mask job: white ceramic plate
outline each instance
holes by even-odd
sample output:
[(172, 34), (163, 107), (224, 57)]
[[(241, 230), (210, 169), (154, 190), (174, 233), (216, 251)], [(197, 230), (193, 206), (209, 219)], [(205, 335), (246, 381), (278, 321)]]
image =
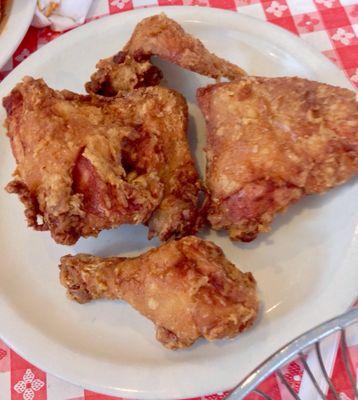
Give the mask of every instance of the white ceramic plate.
[(34, 13), (36, 2), (36, 0), (6, 0), (6, 13), (5, 20), (0, 23), (0, 69), (6, 63), (17, 48), (25, 35), (31, 23)]
[[(351, 182), (323, 196), (312, 196), (292, 207), (286, 214), (278, 216), (270, 234), (263, 235), (251, 244), (231, 243), (226, 235), (213, 232), (205, 236), (223, 247), (227, 257), (246, 271), (252, 270), (257, 280), (262, 301), (262, 313), (255, 327), (234, 340), (209, 343), (201, 341), (188, 350), (172, 352), (163, 348), (155, 339), (153, 325), (127, 305), (120, 302), (98, 301), (82, 306), (66, 299), (64, 288), (59, 285), (57, 265), (60, 257), (67, 253), (88, 252), (104, 256), (116, 254), (137, 254), (158, 243), (146, 241), (146, 228), (130, 226), (104, 232), (96, 239), (81, 240), (74, 248), (56, 245), (47, 234), (26, 229), (22, 207), (17, 198), (0, 191), (0, 317), (0, 334), (15, 350), (38, 366), (60, 377), (88, 388), (109, 394), (138, 399), (166, 399), (191, 397), (230, 388), (259, 363), (284, 343), (316, 324), (345, 310), (358, 292), (357, 244), (358, 236), (356, 231), (358, 186)], [(251, 73), (269, 76), (296, 75), (349, 87), (349, 83), (333, 65), (294, 36), (274, 26), (234, 13), (202, 8), (173, 7), (156, 9), (143, 9), (101, 19), (64, 35), (41, 49), (20, 65), (2, 84), (1, 98), (25, 75), (44, 77), (51, 87), (83, 91), (83, 84), (91, 74), (98, 59), (113, 54), (124, 44), (136, 23), (148, 15), (164, 11), (201, 39), (212, 51), (237, 63)], [(205, 131), (202, 117), (195, 103), (194, 96), (196, 88), (210, 80), (162, 62), (161, 66), (169, 86), (179, 89), (190, 102), (190, 137), (199, 162), (202, 167)], [(0, 187), (4, 186), (10, 179), (14, 164), (7, 138), (1, 134)], [(0, 122), (6, 117), (1, 109)]]

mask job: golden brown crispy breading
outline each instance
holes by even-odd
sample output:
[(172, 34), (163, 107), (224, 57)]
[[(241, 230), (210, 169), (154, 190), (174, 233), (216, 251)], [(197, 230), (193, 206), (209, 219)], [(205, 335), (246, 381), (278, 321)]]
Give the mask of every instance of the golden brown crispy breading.
[(197, 97), (207, 123), (207, 170), (206, 183), (208, 191), (208, 219), (214, 229), (228, 229), (233, 240), (252, 241), (259, 232), (266, 232), (276, 213), (285, 210), (287, 206), (307, 194), (322, 193), (346, 181), (358, 172), (358, 110), (354, 92), (333, 86), (298, 78), (274, 78), (246, 77), (236, 82), (212, 85), (198, 90)]
[(97, 71), (91, 76), (91, 82), (86, 84), (86, 90), (90, 93), (94, 93), (112, 97), (120, 90), (129, 90), (142, 86), (153, 86), (159, 84), (162, 77), (161, 71), (150, 63), (150, 56), (155, 56), (197, 73), (217, 79), (223, 78), (234, 79), (246, 74), (241, 68), (209, 52), (199, 40), (186, 33), (179, 24), (162, 13), (142, 20), (136, 27), (129, 41), (121, 52), (112, 57), (100, 61), (97, 65)]
[[(180, 237), (194, 233), (199, 229), (200, 219), (198, 207), (198, 201), (200, 186), (199, 178), (190, 151), (187, 139), (187, 131), (188, 113), (187, 104), (183, 96), (172, 90), (157, 86), (144, 89), (139, 89), (121, 97), (117, 96), (112, 102), (114, 110), (126, 124), (133, 125), (143, 133), (141, 137), (129, 143), (126, 160), (140, 171), (145, 170), (154, 171), (158, 176), (163, 186), (163, 194), (159, 204), (146, 223), (149, 228), (149, 237), (158, 236), (163, 241), (173, 237)], [(141, 101), (142, 93), (150, 93), (154, 98), (150, 101)], [(128, 109), (128, 99), (132, 99), (135, 107)]]
[(87, 92), (109, 97), (114, 96), (121, 91), (129, 91), (141, 87), (155, 86), (159, 84), (162, 78), (162, 73), (156, 66), (152, 65), (149, 59), (150, 57), (139, 54), (132, 56), (122, 51), (113, 56), (99, 61), (96, 66), (97, 70), (91, 77), (91, 81), (85, 84)]
[(258, 300), (256, 292), (256, 283), (251, 273), (243, 273), (226, 259), (221, 249), (211, 242), (193, 236), (189, 236), (177, 241), (171, 241), (138, 257), (132, 258), (113, 257), (103, 258), (82, 254), (74, 256), (68, 255), (61, 258), (60, 271), (60, 282), (67, 288), (69, 297), (81, 303), (100, 298), (125, 300), (142, 314), (154, 322), (156, 326), (156, 337), (166, 347), (172, 349), (187, 347), (193, 344), (198, 338), (203, 337), (209, 340), (234, 337), (253, 323), (258, 313)]
[(184, 30), (179, 24), (162, 13), (154, 16), (143, 19), (136, 27), (129, 41), (123, 49), (131, 55), (142, 54), (150, 56), (154, 55), (194, 72), (217, 79), (224, 77), (230, 79), (235, 79), (246, 74), (243, 70), (237, 66), (209, 52), (200, 41), (184, 31)]
[(173, 235), (180, 236), (196, 230), (197, 220), (196, 203), (199, 189), (198, 176), (191, 157), (186, 137), (187, 119), (187, 105), (182, 96), (171, 90), (159, 87), (137, 90), (124, 96), (113, 99), (91, 96), (82, 96), (66, 91), (59, 92), (51, 89), (41, 80), (26, 78), (22, 83), (18, 84), (3, 102), (8, 114), (6, 125), (17, 165), (14, 180), (6, 187), (9, 192), (17, 193), (26, 208), (25, 214), (29, 225), (38, 230), (50, 230), (53, 237), (58, 243), (73, 244), (82, 236), (96, 235), (103, 229), (111, 228), (124, 223), (149, 223), (151, 235), (157, 235), (163, 240)]

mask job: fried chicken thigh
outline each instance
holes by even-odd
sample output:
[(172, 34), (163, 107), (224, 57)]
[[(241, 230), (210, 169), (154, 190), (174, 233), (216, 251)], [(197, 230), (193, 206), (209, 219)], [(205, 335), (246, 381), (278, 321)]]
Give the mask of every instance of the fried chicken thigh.
[(129, 41), (121, 52), (112, 57), (100, 61), (97, 65), (97, 71), (91, 76), (91, 82), (86, 84), (86, 88), (89, 93), (95, 93), (107, 96), (113, 96), (120, 90), (129, 90), (142, 86), (150, 86), (159, 84), (162, 75), (158, 68), (151, 64), (150, 57), (155, 56), (197, 73), (217, 79), (223, 78), (234, 79), (246, 74), (241, 68), (209, 52), (199, 40), (185, 32), (179, 24), (164, 14), (159, 14), (142, 20), (136, 27)]
[(148, 223), (150, 228), (150, 236), (157, 235), (164, 240), (173, 235), (180, 236), (196, 230), (196, 205), (199, 189), (198, 176), (191, 157), (186, 137), (187, 119), (187, 105), (182, 96), (171, 90), (159, 87), (142, 89), (111, 99), (93, 96), (81, 96), (68, 91), (59, 92), (51, 89), (41, 80), (26, 78), (3, 101), (7, 114), (6, 126), (17, 165), (13, 181), (8, 184), (7, 191), (18, 194), (25, 206), (28, 225), (37, 230), (50, 230), (55, 241), (62, 244), (73, 244), (82, 236), (96, 235), (102, 230), (128, 223)]
[(206, 179), (207, 191), (208, 219), (214, 229), (228, 229), (232, 240), (252, 241), (259, 232), (266, 232), (275, 215), (305, 195), (324, 192), (345, 182), (358, 172), (358, 110), (355, 93), (349, 90), (298, 78), (276, 78), (245, 77), (235, 82), (212, 85), (198, 90), (197, 97), (207, 123), (207, 174)]
[(193, 344), (198, 338), (203, 337), (209, 340), (234, 337), (253, 323), (258, 313), (258, 300), (256, 292), (256, 283), (251, 273), (243, 273), (226, 259), (221, 249), (212, 243), (193, 236), (189, 236), (177, 241), (171, 241), (138, 257), (132, 258), (115, 257), (103, 258), (82, 254), (74, 256), (68, 255), (61, 258), (60, 271), (60, 281), (67, 289), (70, 298), (80, 303), (84, 303), (96, 299), (120, 299), (127, 302), (156, 325), (156, 337), (166, 347), (172, 349), (187, 347)]

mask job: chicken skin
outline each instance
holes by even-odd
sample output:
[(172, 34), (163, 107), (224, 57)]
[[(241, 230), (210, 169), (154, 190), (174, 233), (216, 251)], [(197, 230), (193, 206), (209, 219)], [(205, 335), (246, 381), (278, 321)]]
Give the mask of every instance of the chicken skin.
[(94, 93), (106, 96), (113, 96), (121, 90), (129, 90), (143, 86), (153, 86), (159, 84), (162, 77), (160, 70), (151, 64), (150, 57), (155, 56), (197, 73), (217, 79), (223, 78), (234, 79), (246, 74), (241, 68), (209, 52), (199, 40), (185, 32), (179, 24), (162, 13), (142, 20), (136, 27), (129, 41), (125, 46), (123, 50), (114, 56), (100, 61), (97, 65), (97, 71), (91, 76), (91, 82), (86, 84), (86, 88), (89, 93)]
[(67, 289), (68, 297), (80, 303), (84, 303), (96, 299), (120, 299), (126, 301), (155, 324), (157, 340), (171, 350), (190, 346), (200, 337), (210, 340), (234, 337), (253, 324), (258, 312), (258, 300), (256, 292), (256, 283), (251, 273), (243, 273), (226, 259), (221, 249), (212, 243), (193, 236), (189, 236), (176, 241), (171, 241), (134, 258), (113, 257), (103, 258), (82, 254), (74, 256), (68, 255), (61, 258), (60, 269), (60, 281)]
[(17, 193), (24, 204), (28, 225), (37, 230), (49, 230), (55, 241), (62, 244), (74, 244), (81, 236), (95, 236), (102, 230), (128, 223), (132, 224), (145, 223), (149, 225), (150, 236), (158, 235), (163, 241), (172, 236), (180, 236), (196, 231), (197, 219), (196, 205), (199, 189), (199, 181), (189, 149), (186, 135), (187, 123), (187, 106), (183, 97), (174, 91), (162, 87), (145, 88), (111, 99), (93, 96), (83, 96), (67, 91), (56, 91), (48, 87), (43, 80), (25, 78), (3, 101), (7, 114), (6, 126), (17, 165), (13, 181), (6, 186), (9, 193)]
[(358, 172), (358, 110), (355, 93), (349, 90), (299, 78), (276, 78), (244, 77), (235, 82), (215, 84), (198, 90), (197, 98), (207, 123), (207, 171), (206, 178), (208, 219), (214, 229), (227, 229), (232, 240), (251, 241), (261, 232), (268, 231), (271, 222), (276, 214), (305, 195), (323, 193), (329, 189), (344, 183)]

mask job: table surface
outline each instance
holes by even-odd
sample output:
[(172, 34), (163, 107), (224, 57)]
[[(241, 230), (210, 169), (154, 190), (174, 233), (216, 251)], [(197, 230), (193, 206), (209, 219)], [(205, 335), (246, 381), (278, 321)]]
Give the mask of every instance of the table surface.
[[(345, 72), (352, 84), (358, 87), (358, 0), (190, 0), (94, 0), (88, 16), (87, 21), (103, 16), (146, 6), (185, 5), (222, 8), (252, 16), (280, 26), (292, 32), (320, 51)], [(0, 339), (0, 400), (109, 400), (118, 398), (97, 394), (63, 381), (41, 370), (22, 358), (8, 347)], [(31, 27), (16, 52), (0, 72), (0, 81), (14, 68), (37, 49), (60, 35), (48, 28), (38, 29)], [(342, 400), (354, 399), (349, 389), (348, 377), (342, 372), (342, 362), (341, 355), (336, 346), (332, 346), (330, 370), (332, 379), (339, 391)], [(285, 376), (296, 392), (302, 395), (304, 392), (307, 400), (318, 398), (307, 391), (305, 375), (302, 365), (298, 360), (287, 365), (283, 371)], [(275, 400), (291, 398), (277, 376), (272, 375), (260, 387)], [(354, 370), (358, 375), (358, 336), (349, 345)], [(196, 400), (219, 400), (224, 398), (225, 393), (204, 395)], [(257, 395), (249, 395), (251, 400), (258, 399)], [(332, 394), (327, 392), (327, 398), (331, 398)]]

